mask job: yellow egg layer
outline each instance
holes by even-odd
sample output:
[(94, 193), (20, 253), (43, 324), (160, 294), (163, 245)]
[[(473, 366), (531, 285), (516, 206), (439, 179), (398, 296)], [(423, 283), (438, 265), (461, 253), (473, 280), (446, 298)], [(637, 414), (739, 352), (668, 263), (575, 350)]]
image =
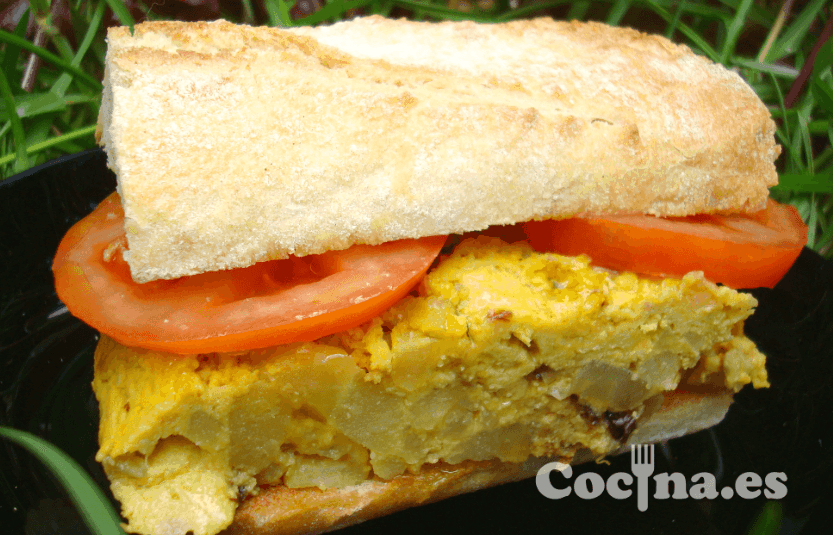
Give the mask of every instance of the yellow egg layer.
[(680, 279), (651, 280), (591, 267), (588, 258), (537, 253), (524, 244), (509, 245), (491, 237), (463, 241), (428, 274), (415, 293), (364, 326), (319, 340), (235, 354), (173, 355), (122, 346), (103, 335), (96, 354), (94, 387), (101, 409), (99, 461), (103, 463), (132, 532), (213, 534), (230, 524), (239, 498), (265, 484), (323, 488), (351, 486), (373, 477), (388, 479), (427, 463), (495, 459), (519, 463), (531, 456), (557, 456), (567, 461), (584, 449), (596, 457), (618, 449), (627, 433), (591, 417), (614, 413), (638, 424), (663, 395), (682, 383), (736, 391), (751, 381), (755, 387), (767, 386), (764, 358), (743, 335), (743, 322), (757, 305), (753, 297), (710, 283), (694, 272)]

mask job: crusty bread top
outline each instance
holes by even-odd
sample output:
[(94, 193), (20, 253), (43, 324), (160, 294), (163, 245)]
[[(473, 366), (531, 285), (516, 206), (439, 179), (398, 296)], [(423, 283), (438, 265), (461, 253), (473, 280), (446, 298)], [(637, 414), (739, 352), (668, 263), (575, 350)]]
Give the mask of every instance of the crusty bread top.
[(370, 17), (323, 27), (286, 30), (237, 26), (225, 22), (203, 23), (155, 22), (137, 25), (133, 36), (124, 28), (110, 29), (99, 135), (117, 177), (126, 215), (127, 258), (137, 282), (249, 265), (258, 261), (405, 238), (482, 229), (489, 225), (580, 214), (640, 212), (676, 216), (707, 212), (760, 209), (777, 177), (772, 163), (779, 153), (769, 112), (740, 77), (663, 38), (595, 23), (570, 23), (541, 19), (486, 26), (467, 22), (421, 23)]

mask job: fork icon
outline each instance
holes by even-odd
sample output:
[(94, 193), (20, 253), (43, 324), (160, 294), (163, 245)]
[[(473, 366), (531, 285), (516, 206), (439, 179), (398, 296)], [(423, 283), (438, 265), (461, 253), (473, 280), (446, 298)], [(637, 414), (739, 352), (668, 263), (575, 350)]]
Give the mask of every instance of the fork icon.
[(638, 509), (643, 512), (647, 510), (648, 506), (648, 477), (652, 475), (654, 470), (654, 445), (640, 445), (631, 445), (631, 467), (632, 473), (637, 477), (637, 489)]

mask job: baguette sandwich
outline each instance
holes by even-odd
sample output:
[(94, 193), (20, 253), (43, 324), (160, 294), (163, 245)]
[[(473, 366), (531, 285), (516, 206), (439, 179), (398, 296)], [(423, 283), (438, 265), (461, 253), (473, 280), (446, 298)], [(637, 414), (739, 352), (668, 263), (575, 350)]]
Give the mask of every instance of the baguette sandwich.
[(98, 135), (118, 180), (118, 191), (64, 237), (53, 266), (58, 294), (72, 313), (101, 331), (93, 385), (101, 410), (99, 455), (130, 532), (147, 534), (286, 533), (327, 531), (407, 507), (531, 475), (547, 461), (578, 462), (612, 454), (631, 443), (660, 441), (719, 423), (742, 386), (768, 387), (764, 357), (743, 334), (743, 323), (757, 305), (753, 297), (732, 289), (775, 284), (795, 260), (807, 237), (797, 212), (767, 199), (779, 150), (768, 111), (740, 77), (667, 40), (626, 29), (541, 19), (494, 25), (407, 22), (370, 17), (318, 28), (268, 29), (213, 23), (157, 22), (110, 30)]

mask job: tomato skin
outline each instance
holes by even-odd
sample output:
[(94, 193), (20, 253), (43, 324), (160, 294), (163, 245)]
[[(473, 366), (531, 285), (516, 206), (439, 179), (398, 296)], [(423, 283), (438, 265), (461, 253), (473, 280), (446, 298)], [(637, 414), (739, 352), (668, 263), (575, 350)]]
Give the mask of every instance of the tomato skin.
[(113, 194), (102, 202), (94, 212), (71, 228), (62, 241), (53, 262), (57, 294), (72, 314), (125, 345), (182, 354), (239, 351), (312, 340), (357, 326), (377, 316), (401, 299), (420, 281), (445, 243), (445, 236), (391, 242), (375, 246), (357, 245), (345, 250), (299, 258), (262, 262), (250, 267), (141, 284), (134, 282), (120, 252), (116, 251), (105, 261), (105, 251), (124, 240), (124, 215), (118, 195)]
[(773, 287), (784, 276), (800, 253), (807, 240), (807, 227), (794, 207), (777, 203), (770, 199), (766, 208), (754, 214), (733, 216), (707, 215), (667, 219), (641, 215), (604, 218), (577, 218), (554, 221), (537, 221), (524, 224), (524, 229), (533, 247), (540, 251), (550, 251), (571, 256), (587, 254), (595, 265), (621, 271), (629, 271), (661, 277), (680, 277), (691, 271), (702, 271), (707, 279), (734, 288)]

